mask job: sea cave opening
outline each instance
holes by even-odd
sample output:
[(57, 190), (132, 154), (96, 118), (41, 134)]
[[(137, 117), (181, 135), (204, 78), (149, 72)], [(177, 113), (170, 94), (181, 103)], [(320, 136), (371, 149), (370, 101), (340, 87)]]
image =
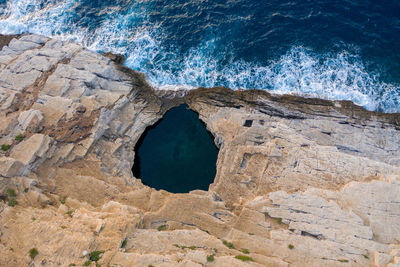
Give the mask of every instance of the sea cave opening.
[(141, 179), (144, 184), (158, 190), (162, 189), (174, 193), (187, 193), (193, 190), (208, 190), (209, 186), (214, 180), (216, 173), (216, 163), (218, 154), (218, 150), (214, 142), (214, 138), (199, 118), (197, 113), (189, 109), (188, 105), (184, 104), (170, 109), (159, 122), (152, 126), (148, 127), (137, 143), (135, 149), (135, 159), (132, 171), (134, 176)]

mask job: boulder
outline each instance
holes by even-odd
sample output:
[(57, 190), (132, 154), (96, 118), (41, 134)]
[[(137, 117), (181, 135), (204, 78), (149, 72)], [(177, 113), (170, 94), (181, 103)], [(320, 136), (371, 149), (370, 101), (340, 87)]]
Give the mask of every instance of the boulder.
[(0, 157), (0, 176), (7, 177), (13, 177), (17, 175), (18, 175), (19, 171), (23, 168), (24, 164), (17, 160), (13, 158), (7, 157)]
[(51, 138), (42, 134), (35, 134), (18, 144), (12, 149), (11, 153), (11, 157), (21, 162), (26, 166), (31, 164), (38, 158), (44, 158), (46, 155), (46, 153), (49, 149), (51, 141)]
[(18, 127), (20, 128), (21, 132), (25, 132), (28, 128), (35, 132), (37, 131), (39, 126), (43, 119), (42, 111), (38, 110), (30, 109), (31, 110), (23, 111), (21, 112), (18, 118)]

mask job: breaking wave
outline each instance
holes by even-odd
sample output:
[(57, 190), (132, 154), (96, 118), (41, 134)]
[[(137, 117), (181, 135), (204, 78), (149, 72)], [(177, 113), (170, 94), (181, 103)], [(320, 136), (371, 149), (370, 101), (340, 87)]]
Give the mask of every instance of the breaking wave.
[(152, 23), (148, 18), (152, 5), (152, 1), (117, 2), (103, 7), (91, 18), (96, 22), (88, 22), (88, 18), (83, 15), (92, 10), (88, 8), (82, 10), (82, 3), (76, 0), (58, 1), (28, 0), (10, 0), (0, 6), (0, 34), (32, 33), (79, 42), (90, 49), (101, 52), (109, 51), (126, 55), (125, 65), (145, 73), (154, 88), (168, 89), (224, 86), (234, 89), (259, 89), (268, 90), (281, 94), (294, 94), (309, 97), (316, 97), (333, 100), (349, 100), (368, 109), (389, 112), (400, 112), (400, 86), (382, 81), (379, 74), (368, 71), (361, 57), (356, 53), (344, 50), (332, 53), (317, 53), (306, 47), (294, 45), (283, 54), (269, 61), (262, 63), (237, 59), (229, 48), (221, 48), (217, 36), (212, 36), (183, 52), (179, 48), (163, 43), (170, 37), (164, 32), (162, 23)]

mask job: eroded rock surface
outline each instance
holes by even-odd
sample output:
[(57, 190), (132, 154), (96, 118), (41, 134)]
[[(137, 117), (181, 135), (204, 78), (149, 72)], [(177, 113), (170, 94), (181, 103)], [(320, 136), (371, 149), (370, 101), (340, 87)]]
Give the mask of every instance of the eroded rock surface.
[[(225, 88), (199, 89), (188, 92), (154, 91), (146, 82), (143, 75), (120, 65), (123, 61), (121, 56), (108, 54), (102, 55), (87, 50), (76, 44), (33, 35), (25, 35), (5, 40), (0, 55), (0, 144), (4, 145), (0, 160), (0, 200), (0, 266), (80, 266), (89, 261), (91, 252), (101, 251), (97, 263), (103, 266), (390, 266), (398, 266), (400, 259), (400, 115), (369, 112), (346, 101), (334, 102), (290, 96), (276, 96), (260, 91), (232, 91)], [(174, 194), (149, 188), (131, 173), (136, 143), (146, 128), (158, 121), (169, 108), (183, 102), (199, 113), (220, 149), (215, 180), (208, 192), (196, 190), (188, 194)], [(33, 260), (28, 253), (34, 247), (40, 252)]]

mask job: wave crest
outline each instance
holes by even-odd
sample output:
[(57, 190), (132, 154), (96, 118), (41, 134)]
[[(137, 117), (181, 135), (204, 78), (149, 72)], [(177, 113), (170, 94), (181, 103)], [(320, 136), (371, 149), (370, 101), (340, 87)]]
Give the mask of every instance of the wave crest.
[(295, 46), (276, 60), (263, 65), (242, 60), (234, 60), (235, 56), (225, 47), (223, 54), (215, 38), (210, 39), (182, 54), (177, 48), (163, 46), (163, 41), (168, 39), (159, 25), (151, 24), (148, 19), (148, 8), (152, 1), (135, 1), (124, 11), (115, 6), (107, 7), (107, 14), (95, 28), (79, 24), (80, 15), (75, 12), (76, 7), (80, 5), (80, 1), (74, 0), (61, 1), (25, 0), (9, 0), (5, 8), (0, 11), (0, 34), (14, 34), (27, 32), (64, 39), (78, 41), (90, 49), (101, 52), (108, 51), (125, 55), (127, 59), (125, 64), (134, 69), (144, 72), (154, 87), (166, 89), (181, 87), (187, 88), (223, 86), (235, 89), (262, 89), (281, 94), (294, 94), (309, 97), (317, 97), (332, 100), (349, 100), (370, 110), (377, 110), (387, 112), (400, 112), (400, 85), (382, 82), (378, 74), (368, 72), (360, 56), (344, 51), (339, 53), (317, 54), (301, 46)]

